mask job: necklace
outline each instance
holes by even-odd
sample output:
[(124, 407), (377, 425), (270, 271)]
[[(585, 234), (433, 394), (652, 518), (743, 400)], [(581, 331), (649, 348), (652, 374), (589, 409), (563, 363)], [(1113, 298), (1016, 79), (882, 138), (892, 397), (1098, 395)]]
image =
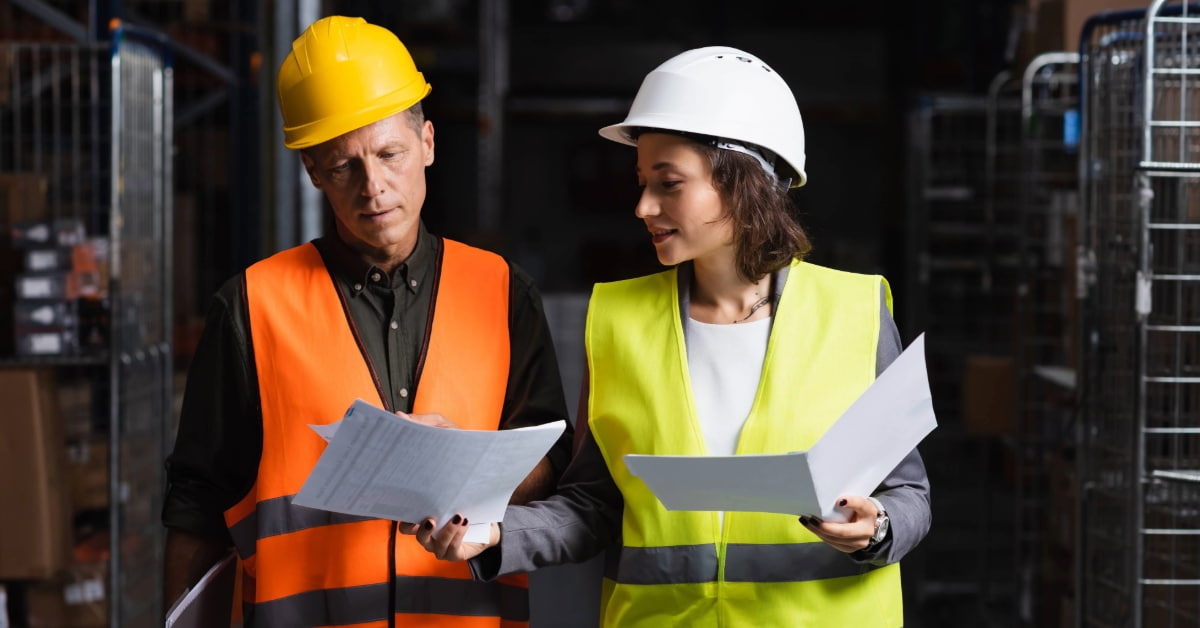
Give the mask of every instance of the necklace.
[(733, 322), (736, 323), (734, 324), (746, 321), (753, 316), (755, 312), (766, 305), (771, 301), (769, 295), (762, 298), (750, 307), (749, 313), (742, 319)]

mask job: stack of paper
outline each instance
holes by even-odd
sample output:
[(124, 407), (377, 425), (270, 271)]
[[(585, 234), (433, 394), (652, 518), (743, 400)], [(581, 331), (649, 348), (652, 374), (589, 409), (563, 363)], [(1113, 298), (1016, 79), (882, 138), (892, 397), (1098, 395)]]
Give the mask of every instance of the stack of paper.
[(354, 515), (414, 523), (433, 517), (440, 528), (457, 513), (472, 522), (466, 541), (486, 541), (490, 523), (500, 521), (513, 492), (565, 430), (565, 420), (514, 430), (484, 431), (433, 427), (406, 419), (357, 399), (339, 423), (326, 426), (312, 426), (329, 444), (292, 503), (296, 505)]

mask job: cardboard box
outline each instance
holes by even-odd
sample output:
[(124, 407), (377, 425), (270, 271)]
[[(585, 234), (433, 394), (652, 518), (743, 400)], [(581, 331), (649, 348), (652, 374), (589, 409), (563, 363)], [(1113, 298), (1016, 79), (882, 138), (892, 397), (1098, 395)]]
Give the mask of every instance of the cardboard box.
[(1014, 434), (1017, 423), (1017, 388), (1015, 360), (1009, 356), (979, 355), (968, 355), (965, 360), (962, 384), (962, 412), (965, 426), (971, 434), (990, 436)]
[(20, 273), (14, 278), (16, 298), (30, 300), (40, 299), (45, 300), (71, 300), (83, 297), (98, 299), (107, 296), (107, 279), (97, 271), (58, 271), (54, 272), (38, 272)]
[[(1073, 51), (1078, 50), (1083, 27), (1091, 16), (1110, 11), (1118, 11), (1139, 10), (1145, 12), (1151, 3), (1149, 0), (1057, 0), (1056, 4), (1062, 5), (1062, 34), (1063, 50)], [(1046, 2), (1052, 0), (1040, 0)]]
[(14, 334), (16, 353), (23, 356), (51, 356), (75, 354), (79, 352), (80, 348), (78, 328), (47, 329), (43, 328), (33, 329), (16, 328)]
[(28, 584), (26, 588), (26, 603), (29, 628), (102, 628), (108, 626), (108, 593), (107, 562), (74, 563), (54, 578)]
[(107, 407), (97, 408), (94, 400), (93, 387), (98, 385), (93, 377), (75, 377), (73, 378), (60, 378), (57, 388), (58, 407), (65, 438), (68, 442), (75, 441), (85, 441), (93, 437), (94, 430), (94, 415), (97, 411), (108, 413)]
[(1049, 52), (1078, 51), (1083, 27), (1091, 16), (1109, 11), (1146, 10), (1149, 4), (1146, 0), (1027, 0), (1017, 19), (1024, 19), (1024, 28), (1020, 33), (1013, 65), (1014, 74), (1020, 76), (1031, 61), (1039, 54)]
[(44, 272), (69, 271), (73, 269), (73, 249), (68, 247), (42, 247), (25, 249), (22, 253), (23, 261), (23, 271), (28, 272)]
[(72, 442), (67, 445), (67, 472), (70, 488), (70, 507), (72, 513), (86, 510), (98, 510), (107, 508), (109, 501), (109, 441), (101, 436), (93, 439)]
[(1046, 515), (1046, 542), (1051, 551), (1059, 552), (1069, 556), (1073, 555), (1075, 543), (1081, 533), (1077, 519), (1079, 503), (1079, 480), (1077, 462), (1060, 451), (1053, 450), (1046, 453), (1045, 460), (1047, 479), (1048, 497)]
[[(11, 88), (13, 79), (11, 75), (15, 55), (13, 46), (0, 46), (0, 105), (8, 105), (11, 101)], [(10, 3), (5, 3), (5, 8), (0, 8), (0, 32), (8, 31), (3, 25), (9, 21), (6, 16), (9, 10), (6, 6)]]
[(51, 577), (68, 563), (70, 543), (69, 517), (66, 508), (67, 489), (63, 471), (63, 440), (56, 402), (54, 372), (48, 369), (0, 369), (0, 424), (4, 436), (0, 441), (0, 477), (9, 479), (0, 483), (0, 503), (4, 504), (6, 515), (0, 518), (0, 579), (34, 579)]
[(63, 300), (18, 300), (13, 307), (16, 328), (65, 328), (76, 327), (79, 322), (78, 309), (75, 301)]
[(42, 174), (22, 172), (0, 173), (0, 225), (6, 231), (16, 224), (43, 221), (49, 217), (46, 211), (47, 183), (46, 179)]

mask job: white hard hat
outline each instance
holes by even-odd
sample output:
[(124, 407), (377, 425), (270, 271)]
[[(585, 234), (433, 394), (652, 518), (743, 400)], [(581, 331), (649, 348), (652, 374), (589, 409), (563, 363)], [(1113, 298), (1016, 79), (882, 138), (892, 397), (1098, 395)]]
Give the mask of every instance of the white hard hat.
[(780, 179), (789, 180), (791, 188), (805, 185), (805, 140), (802, 120), (793, 92), (775, 71), (755, 56), (735, 48), (714, 46), (689, 50), (664, 62), (646, 76), (624, 121), (599, 129), (600, 136), (621, 143), (636, 146), (635, 129), (660, 129), (713, 137), (719, 147), (752, 154)]

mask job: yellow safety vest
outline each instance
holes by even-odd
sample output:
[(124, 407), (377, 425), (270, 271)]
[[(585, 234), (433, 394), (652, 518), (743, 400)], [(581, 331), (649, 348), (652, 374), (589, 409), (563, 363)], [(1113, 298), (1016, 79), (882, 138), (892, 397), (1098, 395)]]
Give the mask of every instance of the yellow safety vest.
[[(901, 626), (903, 617), (899, 564), (878, 568), (858, 564), (820, 540), (790, 515), (726, 512), (723, 527), (716, 512), (667, 511), (642, 481), (630, 474), (623, 460), (624, 454), (703, 455), (707, 452), (691, 392), (675, 269), (654, 275), (595, 286), (587, 315), (586, 342), (590, 372), (589, 427), (625, 500), (620, 556), (605, 578), (602, 611), (603, 626), (787, 626), (792, 627)], [(775, 313), (758, 391), (737, 446), (737, 454), (776, 453), (807, 450), (874, 380), (880, 323), (879, 302), (883, 277), (852, 274), (794, 261)]]

